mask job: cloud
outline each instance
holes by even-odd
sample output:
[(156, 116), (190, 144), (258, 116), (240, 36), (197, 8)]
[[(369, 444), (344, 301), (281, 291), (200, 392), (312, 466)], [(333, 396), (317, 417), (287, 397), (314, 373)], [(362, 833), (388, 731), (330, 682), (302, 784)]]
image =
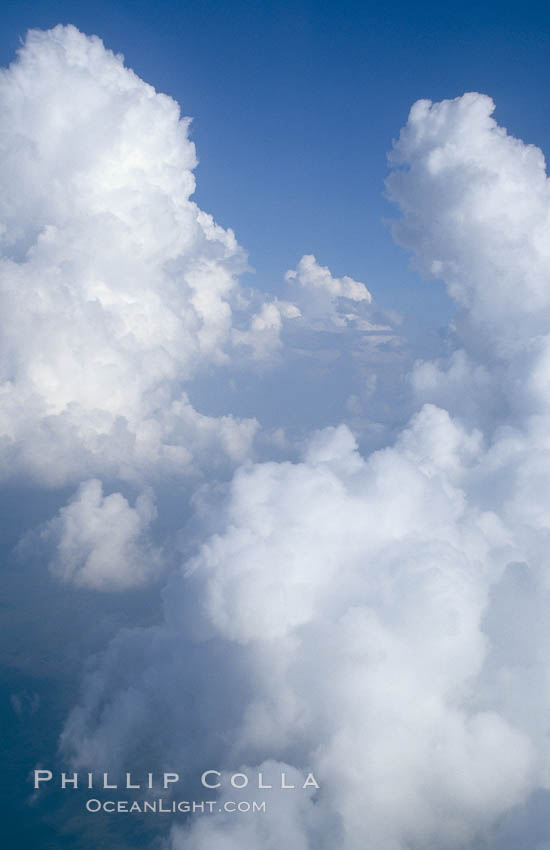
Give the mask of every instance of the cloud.
[[(257, 416), (201, 412), (192, 400), (197, 381), (214, 372), (230, 385), (243, 362), (280, 357), (292, 373), (292, 352), (305, 351), (332, 378), (325, 395), (338, 392), (338, 373), (328, 367), (343, 351), (397, 346), (393, 320), (375, 311), (366, 284), (333, 274), (308, 254), (286, 276), (284, 297), (245, 292), (239, 281), (247, 261), (231, 230), (224, 230), (192, 201), (196, 152), (176, 103), (143, 82), (97, 39), (62, 26), (29, 34), (14, 64), (0, 75), (0, 102), (5, 118), (0, 175), (0, 293), (3, 317), (0, 440), (4, 478), (55, 487), (79, 485), (74, 496), (27, 540), (39, 541), (56, 577), (79, 588), (124, 591), (158, 578), (164, 566), (163, 545), (183, 524), (183, 504), (170, 504), (161, 541), (155, 537), (156, 512), (193, 472), (201, 482), (194, 552), (166, 578), (163, 622), (152, 627), (121, 630), (87, 668), (81, 695), (60, 738), (62, 751), (78, 767), (119, 770), (153, 761), (169, 769), (285, 769), (292, 777), (312, 769), (322, 786), (317, 793), (275, 795), (266, 819), (192, 818), (169, 837), (171, 850), (282, 847), (358, 850), (470, 847), (549, 788), (546, 673), (550, 656), (547, 604), (550, 334), (548, 181), (542, 152), (508, 135), (492, 118), (493, 104), (485, 95), (471, 94), (438, 104), (416, 103), (392, 153), (387, 192), (402, 212), (393, 232), (422, 273), (442, 279), (459, 309), (447, 336), (449, 356), (416, 362), (409, 379), (419, 408), (391, 442), (365, 455), (345, 424), (312, 431), (302, 453), (278, 430), (281, 461), (256, 461), (253, 448), (266, 400), (257, 392)], [(343, 393), (356, 417), (381, 383), (376, 372)], [(307, 347), (312, 337), (334, 340)]]
[(202, 369), (229, 361), (233, 300), (239, 297), (238, 275), (246, 269), (245, 255), (231, 231), (222, 229), (190, 199), (194, 189), (195, 148), (188, 136), (190, 120), (180, 118), (179, 105), (141, 80), (95, 37), (86, 37), (70, 25), (45, 32), (30, 31), (16, 61), (0, 76), (0, 101), (6, 130), (2, 136), (0, 300), (6, 321), (2, 341), (1, 418), (3, 477), (24, 476), (54, 487), (94, 475), (139, 479), (150, 475), (151, 467), (184, 471), (227, 450), (233, 461), (247, 455), (257, 425), (230, 417), (209, 420), (191, 407), (183, 386)]
[(0, 307), (6, 317), (0, 349), (0, 453), (3, 482), (31, 481), (50, 488), (76, 484), (93, 477), (152, 485), (170, 476), (226, 473), (253, 452), (263, 410), (250, 417), (234, 415), (234, 394), (225, 392), (214, 416), (201, 410), (201, 382), (219, 371), (220, 383), (260, 361), (287, 360), (287, 336), (292, 335), (291, 349), (319, 355), (306, 334), (312, 328), (336, 331), (352, 325), (360, 334), (388, 330), (388, 324), (372, 320), (368, 288), (349, 277), (336, 278), (309, 255), (300, 260), (288, 297), (266, 296), (242, 286), (239, 279), (247, 269), (246, 255), (230, 229), (224, 229), (194, 203), (196, 152), (189, 135), (190, 119), (182, 118), (177, 103), (140, 79), (96, 37), (87, 37), (71, 26), (58, 26), (46, 32), (30, 31), (13, 64), (0, 75), (0, 103), (5, 119), (0, 170)]
[(249, 327), (245, 330), (233, 330), (233, 340), (235, 344), (249, 346), (252, 350), (254, 357), (261, 360), (268, 357), (282, 347), (281, 334), (285, 320), (298, 318), (302, 315), (300, 310), (295, 304), (275, 298), (271, 301), (263, 303), (259, 311), (251, 317)]
[(289, 281), (296, 281), (305, 289), (309, 288), (327, 292), (334, 298), (341, 297), (358, 302), (362, 301), (371, 302), (372, 296), (364, 284), (356, 281), (349, 277), (337, 278), (333, 277), (329, 269), (318, 264), (314, 255), (304, 255), (301, 259), (296, 270), (288, 270), (284, 278)]
[[(509, 135), (493, 118), (494, 102), (484, 94), (470, 93), (459, 98), (435, 103), (425, 100), (416, 102), (389, 159), (394, 168), (387, 181), (388, 194), (399, 206), (403, 216), (392, 225), (395, 239), (412, 252), (415, 266), (425, 275), (443, 280), (449, 294), (460, 308), (453, 325), (455, 347), (464, 347), (465, 354), (452, 353), (450, 362), (418, 367), (412, 378), (423, 399), (448, 404), (465, 416), (501, 423), (505, 420), (516, 422), (531, 412), (548, 409), (548, 330), (550, 319), (550, 290), (548, 285), (550, 184), (547, 177), (544, 157), (541, 150)], [(492, 380), (487, 380), (487, 369), (491, 370)]]
[[(214, 850), (279, 846), (387, 850), (414, 848), (499, 846), (498, 831), (505, 815), (509, 836), (549, 784), (546, 704), (550, 635), (544, 612), (547, 604), (548, 494), (547, 324), (548, 290), (543, 236), (548, 218), (547, 185), (541, 152), (509, 137), (491, 118), (492, 102), (480, 94), (438, 104), (416, 103), (395, 150), (388, 190), (403, 212), (395, 236), (412, 251), (420, 268), (442, 278), (461, 309), (448, 338), (454, 347), (447, 360), (417, 363), (410, 381), (425, 402), (391, 444), (364, 457), (347, 426), (329, 427), (311, 434), (300, 460), (242, 464), (225, 490), (212, 490), (210, 516), (195, 555), (170, 576), (164, 598), (164, 623), (151, 629), (120, 633), (85, 681), (82, 699), (67, 720), (62, 749), (78, 765), (119, 767), (135, 758), (161, 712), (168, 730), (151, 744), (162, 765), (180, 761), (192, 770), (216, 758), (220, 768), (257, 770), (269, 760), (300, 772), (313, 769), (321, 787), (315, 795), (279, 798), (267, 820), (196, 817), (170, 834), (169, 850)], [(304, 280), (323, 294), (323, 320), (334, 317), (335, 301), (343, 290), (328, 271), (306, 258)]]
[(328, 267), (319, 265), (314, 255), (303, 255), (295, 270), (288, 270), (285, 275), (285, 280), (289, 285), (289, 298), (296, 303), (308, 324), (317, 329), (332, 330), (343, 328), (352, 323), (363, 330), (388, 330), (388, 327), (378, 328), (368, 320), (369, 313), (364, 308), (372, 303), (372, 295), (365, 285), (347, 276), (339, 278), (333, 276)]
[[(185, 703), (185, 729), (175, 730), (157, 756), (163, 763), (175, 758), (195, 766), (212, 758), (206, 727), (224, 732), (216, 751), (221, 765), (246, 764), (253, 770), (266, 758), (280, 759), (303, 771), (309, 765), (322, 785), (317, 806), (324, 812), (330, 829), (315, 846), (360, 848), (368, 834), (374, 848), (405, 847), (405, 841), (462, 842), (528, 794), (538, 764), (528, 730), (507, 720), (494, 706), (475, 707), (471, 690), (487, 659), (487, 639), (483, 629), (489, 583), (500, 580), (503, 559), (520, 555), (499, 517), (468, 504), (461, 483), (483, 453), (481, 434), (464, 432), (445, 412), (429, 406), (416, 417), (395, 446), (362, 459), (347, 428), (328, 429), (313, 436), (302, 463), (266, 463), (245, 467), (236, 474), (219, 520), (220, 530), (206, 541), (181, 578), (173, 577), (165, 600), (166, 625), (150, 632), (147, 665), (122, 688), (105, 679), (105, 670), (119, 670), (143, 636), (113, 644), (67, 728), (64, 745), (82, 765), (93, 754), (104, 760), (114, 740), (131, 761), (159, 709), (166, 718)], [(173, 847), (217, 847), (221, 827), (216, 816), (208, 825), (196, 824), (189, 836), (176, 834)], [(215, 687), (196, 684), (197, 668), (218, 671), (220, 644), (231, 654), (230, 674)], [(302, 820), (301, 803), (297, 799), (287, 835), (303, 832), (304, 847), (312, 837)], [(235, 826), (241, 846), (253, 848), (259, 839), (255, 824)], [(186, 671), (174, 678), (174, 645), (184, 650)], [(136, 725), (122, 728), (130, 705), (140, 707)], [(235, 672), (243, 664), (248, 673), (245, 689)], [(190, 756), (186, 730), (198, 731)], [(101, 705), (109, 706), (98, 728), (95, 720)], [(189, 692), (200, 695), (196, 703), (187, 701)]]
[[(276, 782), (284, 770), (287, 784), (295, 784), (299, 788), (305, 779), (294, 767), (283, 763), (266, 762), (259, 766), (265, 783), (275, 782), (273, 791), (263, 792), (254, 789), (255, 803), (265, 802), (265, 812), (246, 811), (251, 793), (249, 789), (238, 791), (229, 784), (229, 777), (223, 774), (220, 778), (226, 785), (220, 796), (219, 802), (221, 806), (229, 805), (229, 810), (216, 818), (214, 826), (208, 824), (205, 818), (183, 828), (176, 827), (173, 831), (170, 843), (171, 850), (189, 850), (207, 845), (218, 850), (240, 850), (244, 847), (261, 847), (267, 850), (278, 850), (283, 846), (289, 846), (297, 850), (308, 850), (312, 840), (321, 842), (325, 821), (322, 811), (315, 804), (311, 790), (297, 794), (277, 788)], [(234, 806), (239, 804), (244, 805), (245, 809), (241, 815), (235, 815)]]
[[(486, 95), (471, 93), (436, 104), (423, 99), (414, 105), (389, 160), (396, 167), (387, 182), (390, 197), (400, 205), (404, 217), (393, 225), (395, 238), (414, 253), (418, 265), (424, 273), (443, 279), (451, 296), (468, 310), (471, 320), (498, 337), (498, 347), (521, 339), (526, 329), (543, 328), (550, 301), (546, 285), (548, 248), (547, 238), (549, 189), (544, 157), (540, 149), (512, 137), (492, 117), (495, 103)], [(516, 321), (505, 326), (514, 315)]]
[[(232, 337), (234, 344), (249, 346), (255, 359), (264, 360), (276, 353), (287, 358), (299, 351), (305, 356), (318, 355), (311, 340), (311, 334), (340, 335), (346, 330), (356, 356), (362, 343), (373, 347), (389, 343), (397, 347), (401, 342), (394, 331), (401, 318), (395, 313), (373, 309), (371, 293), (365, 285), (347, 276), (340, 278), (334, 277), (328, 267), (319, 265), (314, 255), (303, 255), (295, 270), (288, 270), (284, 276), (283, 299), (276, 297), (263, 302), (249, 320), (246, 328), (233, 330)], [(343, 343), (326, 337), (333, 357), (338, 359)], [(371, 355), (370, 366), (375, 361)]]
[(157, 576), (162, 566), (161, 551), (154, 546), (148, 536), (149, 528), (157, 514), (151, 493), (145, 492), (139, 495), (133, 508), (119, 492), (104, 496), (101, 482), (95, 478), (82, 484), (73, 499), (61, 509), (56, 517), (45, 524), (39, 534), (41, 545), (55, 547), (50, 566), (51, 571), (63, 581), (95, 589), (125, 589), (138, 586)]

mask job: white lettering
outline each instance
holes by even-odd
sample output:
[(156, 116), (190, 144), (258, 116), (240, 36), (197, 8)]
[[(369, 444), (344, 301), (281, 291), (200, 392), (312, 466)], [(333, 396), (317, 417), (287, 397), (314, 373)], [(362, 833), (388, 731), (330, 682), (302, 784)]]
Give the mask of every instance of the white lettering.
[(34, 770), (34, 789), (38, 789), (41, 782), (48, 781), (52, 779), (53, 775), (51, 771), (47, 770)]
[(201, 783), (204, 787), (212, 789), (215, 788), (219, 788), (221, 784), (220, 782), (213, 784), (208, 784), (207, 777), (214, 775), (219, 778), (222, 774), (216, 770), (208, 770), (202, 773), (201, 779)]

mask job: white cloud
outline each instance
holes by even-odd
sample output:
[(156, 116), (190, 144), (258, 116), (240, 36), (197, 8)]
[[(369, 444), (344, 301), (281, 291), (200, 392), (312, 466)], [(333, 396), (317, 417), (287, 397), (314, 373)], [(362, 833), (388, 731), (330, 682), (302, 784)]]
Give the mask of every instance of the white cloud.
[(288, 284), (289, 300), (296, 302), (301, 314), (308, 325), (317, 330), (332, 330), (345, 328), (350, 324), (358, 329), (366, 331), (379, 331), (392, 329), (387, 325), (379, 326), (372, 321), (372, 311), (368, 309), (372, 302), (372, 295), (365, 285), (347, 276), (339, 278), (333, 276), (328, 267), (319, 265), (314, 255), (304, 255), (300, 260), (296, 269), (286, 271), (285, 280)]
[[(391, 156), (391, 163), (397, 167), (388, 180), (389, 195), (400, 204), (404, 216), (394, 227), (395, 236), (413, 251), (422, 270), (445, 281), (452, 297), (468, 308), (473, 320), (498, 333), (501, 345), (511, 337), (518, 337), (526, 330), (523, 321), (527, 314), (531, 330), (535, 311), (549, 307), (548, 291), (544, 284), (547, 274), (548, 244), (547, 238), (549, 189), (542, 152), (537, 148), (512, 137), (491, 117), (494, 107), (492, 100), (484, 94), (470, 93), (454, 100), (434, 104), (425, 100), (415, 103)], [(505, 331), (504, 324), (514, 313), (517, 322)]]
[[(346, 276), (337, 278), (308, 255), (301, 259), (284, 299), (243, 290), (238, 278), (247, 269), (245, 253), (230, 230), (224, 230), (192, 201), (196, 152), (189, 136), (189, 119), (181, 118), (177, 103), (141, 80), (96, 37), (87, 37), (71, 25), (44, 32), (30, 31), (14, 63), (0, 75), (0, 101), (5, 129), (0, 145), (0, 308), (6, 317), (0, 349), (0, 456), (3, 481), (28, 480), (53, 488), (95, 477), (150, 485), (169, 476), (227, 470), (251, 455), (260, 422), (231, 414), (232, 395), (209, 416), (201, 412), (201, 395), (191, 384), (218, 370), (235, 373), (259, 360), (288, 361), (287, 332), (292, 334), (291, 350), (322, 357), (307, 335), (310, 329), (340, 331), (350, 328), (382, 345), (393, 338), (388, 323), (373, 317), (367, 286)], [(308, 365), (301, 363), (300, 380), (309, 380)], [(328, 354), (336, 361), (342, 353), (334, 349)]]
[(246, 812), (240, 815), (231, 810), (236, 803), (248, 804), (252, 795), (249, 789), (237, 790), (229, 785), (229, 775), (223, 773), (220, 779), (225, 786), (220, 796), (220, 806), (227, 804), (232, 808), (215, 818), (214, 825), (207, 823), (209, 818), (195, 821), (192, 825), (174, 829), (169, 846), (171, 850), (191, 850), (198, 847), (208, 846), (214, 850), (240, 850), (251, 847), (267, 850), (278, 850), (282, 847), (291, 847), (295, 850), (309, 850), (315, 840), (315, 846), (321, 846), (325, 821), (323, 813), (313, 800), (311, 791), (295, 793), (277, 787), (277, 781), (284, 770), (287, 784), (295, 784), (299, 788), (305, 779), (295, 768), (284, 763), (266, 762), (259, 766), (266, 784), (273, 780), (274, 786), (273, 791), (259, 793), (256, 786), (253, 792), (254, 800), (259, 803), (265, 800), (265, 812)]
[(364, 284), (356, 281), (349, 277), (337, 278), (333, 277), (329, 269), (318, 264), (314, 255), (304, 255), (301, 259), (296, 270), (288, 270), (285, 277), (287, 281), (295, 280), (304, 288), (328, 292), (333, 298), (341, 297), (358, 302), (362, 301), (371, 302), (372, 296)]
[[(130, 589), (157, 577), (164, 564), (152, 531), (156, 513), (154, 493), (190, 471), (209, 470), (211, 489), (200, 500), (211, 511), (196, 555), (168, 579), (162, 625), (119, 633), (85, 679), (82, 699), (68, 719), (61, 742), (76, 764), (105, 769), (152, 756), (167, 767), (284, 765), (289, 773), (313, 768), (322, 786), (318, 795), (277, 795), (267, 819), (197, 818), (172, 834), (172, 850), (252, 850), (258, 846), (358, 850), (403, 850), (410, 847), (465, 847), (538, 788), (550, 788), (547, 712), (550, 635), (545, 616), (547, 601), (550, 341), (549, 186), (541, 151), (511, 137), (492, 119), (492, 100), (476, 93), (438, 104), (417, 102), (395, 147), (387, 189), (403, 214), (393, 231), (423, 272), (441, 278), (459, 306), (448, 359), (416, 363), (410, 380), (422, 407), (391, 445), (364, 458), (344, 425), (311, 434), (301, 462), (251, 462), (257, 419), (202, 415), (189, 400), (189, 382), (210, 368), (225, 367), (230, 378), (243, 348), (260, 360), (282, 350), (285, 330), (357, 334), (365, 345), (396, 342), (392, 326), (376, 317), (366, 284), (333, 274), (308, 254), (286, 276), (285, 300), (244, 296), (238, 281), (247, 261), (232, 232), (221, 228), (192, 201), (196, 155), (176, 103), (144, 83), (99, 41), (66, 26), (45, 33), (31, 31), (14, 64), (0, 76), (0, 102), (5, 120), (0, 169), (0, 295), (3, 317), (0, 438), (4, 475), (56, 486), (83, 481), (75, 495), (39, 533), (59, 579), (88, 589)], [(378, 383), (372, 373), (346, 397), (355, 414)], [(103, 485), (97, 476), (138, 484), (135, 504)], [(222, 465), (241, 465), (225, 491), (213, 478)]]
[[(302, 464), (268, 463), (244, 467), (236, 475), (219, 522), (221, 531), (205, 542), (183, 577), (172, 580), (166, 600), (166, 625), (151, 633), (148, 665), (138, 679), (113, 693), (104, 672), (98, 673), (66, 730), (65, 745), (82, 765), (92, 756), (104, 758), (114, 740), (128, 758), (152, 721), (151, 701), (165, 714), (173, 712), (197, 675), (195, 665), (215, 671), (220, 638), (247, 669), (248, 688), (232, 690), (231, 699), (206, 694), (209, 727), (223, 731), (217, 758), (222, 763), (248, 764), (253, 770), (266, 758), (285, 760), (303, 771), (308, 764), (321, 782), (319, 805), (330, 828), (315, 846), (361, 848), (367, 834), (373, 848), (406, 847), (405, 840), (464, 841), (528, 793), (537, 770), (537, 758), (526, 725), (518, 727), (499, 713), (499, 703), (476, 708), (471, 689), (487, 658), (487, 640), (482, 628), (489, 584), (500, 579), (503, 561), (522, 554), (496, 515), (469, 504), (462, 486), (483, 453), (481, 434), (464, 432), (444, 411), (428, 406), (414, 420), (395, 446), (362, 459), (347, 428), (324, 430), (313, 437)], [(174, 847), (217, 848), (223, 824), (216, 817), (174, 838)], [(206, 763), (210, 745), (195, 741), (191, 757), (185, 733), (174, 732), (160, 758)], [(190, 648), (199, 639), (200, 657), (174, 682), (171, 645)], [(124, 644), (113, 644), (103, 670), (119, 669), (132, 644), (128, 636)], [(298, 801), (288, 828), (288, 836), (302, 832), (304, 847), (311, 838)], [(255, 824), (242, 823), (235, 827), (241, 846), (253, 848), (259, 839)], [(140, 708), (136, 726), (120, 728), (130, 691)], [(186, 727), (201, 728), (201, 705), (187, 706)], [(106, 700), (110, 711), (97, 729), (93, 718)], [(229, 677), (217, 687), (231, 689), (235, 666)]]
[(40, 531), (41, 545), (54, 546), (54, 552), (50, 565), (51, 571), (63, 581), (90, 588), (104, 590), (121, 590), (141, 585), (157, 576), (162, 566), (161, 551), (151, 543), (149, 536), (149, 528), (156, 515), (156, 509), (150, 493), (146, 492), (139, 495), (133, 508), (119, 492), (104, 496), (100, 480), (92, 479), (82, 484), (73, 499), (59, 511), (58, 516), (48, 522)]
[(182, 386), (208, 364), (223, 364), (229, 360), (233, 300), (238, 294), (238, 276), (245, 268), (245, 257), (232, 232), (223, 230), (189, 198), (194, 190), (195, 147), (188, 137), (189, 120), (180, 118), (178, 104), (142, 81), (95, 37), (87, 38), (70, 25), (45, 32), (30, 31), (16, 61), (0, 76), (0, 103), (4, 119), (0, 173), (2, 221), (0, 275), (2, 314), (9, 317), (2, 337), (1, 416), (3, 475), (29, 476), (54, 485), (95, 474), (139, 478), (153, 464), (185, 471), (196, 461), (190, 446), (208, 444), (198, 463), (227, 442), (249, 446), (256, 427), (252, 421), (206, 419), (191, 408)]
[(236, 345), (245, 345), (251, 348), (255, 358), (262, 359), (268, 357), (282, 347), (281, 333), (285, 319), (295, 319), (301, 317), (301, 311), (295, 304), (275, 298), (273, 301), (263, 303), (259, 311), (251, 317), (249, 327), (245, 330), (233, 330), (233, 340)]
[[(467, 350), (469, 366), (454, 353), (449, 366), (443, 363), (414, 372), (415, 385), (424, 391), (428, 380), (435, 392), (430, 396), (422, 391), (422, 398), (443, 401), (468, 416), (486, 416), (490, 414), (502, 424), (503, 417), (524, 417), (534, 409), (548, 408), (547, 377), (548, 328), (550, 324), (550, 291), (548, 275), (550, 256), (550, 187), (541, 150), (509, 135), (492, 117), (494, 102), (484, 94), (470, 93), (462, 97), (435, 104), (423, 99), (415, 104), (390, 157), (394, 169), (387, 181), (390, 197), (399, 204), (403, 216), (393, 226), (395, 239), (413, 252), (415, 265), (425, 274), (443, 280), (451, 297), (462, 308), (455, 323), (456, 341)], [(456, 383), (460, 371), (464, 376), (461, 391)], [(493, 385), (489, 388), (486, 373), (489, 366)], [(457, 387), (452, 402), (449, 381)]]
[[(450, 338), (459, 344), (447, 361), (417, 363), (411, 380), (426, 403), (390, 446), (362, 458), (347, 427), (329, 428), (312, 434), (301, 462), (246, 464), (236, 472), (224, 499), (212, 499), (215, 525), (180, 575), (172, 575), (165, 596), (165, 623), (148, 631), (120, 634), (85, 684), (83, 697), (66, 725), (62, 744), (78, 765), (128, 761), (162, 712), (170, 732), (153, 746), (162, 764), (179, 759), (191, 770), (216, 758), (221, 765), (257, 769), (268, 759), (315, 773), (322, 787), (315, 798), (286, 797), (274, 807), (273, 820), (197, 818), (171, 835), (171, 850), (214, 850), (278, 846), (386, 850), (414, 847), (470, 847), (538, 789), (550, 789), (547, 713), (550, 633), (544, 613), (550, 592), (547, 575), (548, 523), (548, 294), (544, 236), (548, 214), (548, 191), (541, 153), (510, 137), (491, 120), (491, 100), (478, 94), (439, 104), (417, 103), (397, 145), (390, 191), (404, 213), (396, 231), (423, 269), (442, 277), (463, 311)], [(325, 298), (319, 321), (335, 318), (335, 279), (312, 259), (305, 264), (318, 282), (304, 284)]]

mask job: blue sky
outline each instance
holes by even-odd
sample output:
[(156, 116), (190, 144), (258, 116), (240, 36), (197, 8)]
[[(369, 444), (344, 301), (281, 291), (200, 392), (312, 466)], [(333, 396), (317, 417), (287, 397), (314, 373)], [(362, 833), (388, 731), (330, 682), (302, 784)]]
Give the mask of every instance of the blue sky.
[(405, 253), (395, 248), (383, 220), (394, 213), (383, 197), (387, 153), (413, 102), (421, 97), (437, 100), (475, 89), (492, 95), (497, 105), (496, 119), (513, 133), (546, 149), (550, 148), (550, 130), (544, 105), (550, 85), (550, 10), (538, 3), (484, 3), (228, 2), (58, 2), (4, 3), (0, 51), (2, 65), (10, 61), (21, 37), (29, 27), (48, 28), (58, 22), (72, 22), (84, 32), (99, 34), (109, 48), (123, 52), (130, 67), (159, 90), (171, 94), (194, 119), (193, 135), (199, 156), (197, 201), (225, 226), (233, 227), (256, 272), (255, 286), (272, 289), (303, 253), (310, 252), (336, 272), (366, 281), (379, 303), (437, 321), (447, 318), (447, 300), (440, 286), (422, 283), (409, 272)]

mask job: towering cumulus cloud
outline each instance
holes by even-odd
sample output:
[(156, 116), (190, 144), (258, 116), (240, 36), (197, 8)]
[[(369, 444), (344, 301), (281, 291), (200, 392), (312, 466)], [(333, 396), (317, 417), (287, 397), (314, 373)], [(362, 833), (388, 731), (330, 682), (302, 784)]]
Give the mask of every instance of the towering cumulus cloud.
[(1, 248), (0, 291), (3, 317), (1, 394), (2, 467), (4, 476), (25, 475), (52, 485), (77, 480), (88, 473), (135, 479), (162, 471), (184, 470), (203, 457), (221, 452), (240, 460), (248, 451), (256, 423), (201, 417), (188, 402), (183, 388), (185, 381), (207, 365), (225, 363), (232, 324), (232, 301), (239, 296), (237, 276), (245, 267), (245, 257), (231, 231), (224, 231), (189, 198), (194, 190), (195, 147), (188, 137), (189, 120), (181, 119), (177, 104), (142, 81), (96, 38), (88, 38), (72, 27), (58, 27), (48, 32), (30, 32), (16, 62), (0, 76), (0, 102), (3, 118), (0, 167)]
[(412, 379), (421, 398), (435, 400), (468, 416), (477, 416), (486, 422), (492, 416), (498, 425), (511, 416), (517, 422), (548, 407), (547, 381), (549, 358), (550, 299), (549, 294), (550, 227), (550, 190), (542, 151), (508, 135), (491, 117), (495, 106), (487, 96), (470, 93), (457, 100), (433, 104), (423, 100), (415, 104), (390, 159), (397, 167), (388, 180), (389, 195), (400, 205), (404, 217), (393, 226), (396, 240), (413, 252), (416, 266), (424, 273), (441, 279), (460, 309), (455, 325), (460, 346), (447, 363), (418, 363)]
[[(257, 421), (203, 416), (191, 405), (183, 387), (207, 365), (232, 369), (235, 349), (287, 357), (280, 330), (287, 319), (303, 329), (341, 334), (389, 330), (369, 321), (370, 290), (350, 277), (336, 277), (307, 253), (287, 276), (288, 299), (255, 304), (243, 325), (234, 316), (250, 307), (237, 281), (246, 261), (231, 232), (221, 229), (191, 201), (195, 152), (175, 103), (141, 81), (97, 40), (60, 26), (48, 33), (31, 33), (13, 66), (0, 77), (0, 99), (9, 130), (3, 137), (1, 294), (4, 301), (2, 447), (6, 476), (23, 475), (45, 485), (80, 484), (70, 502), (36, 532), (50, 552), (50, 569), (63, 580), (98, 589), (133, 587), (166, 565), (152, 530), (166, 497), (161, 484), (200, 466), (211, 477), (195, 500), (200, 542), (167, 577), (162, 624), (120, 631), (87, 671), (79, 701), (70, 713), (61, 736), (61, 754), (77, 768), (102, 771), (182, 769), (186, 794), (203, 769), (220, 770), (219, 811), (182, 820), (161, 838), (167, 850), (366, 850), (517, 849), (501, 824), (530, 816), (530, 801), (550, 790), (548, 717), (550, 648), (548, 554), (550, 538), (550, 360), (549, 185), (541, 152), (511, 137), (492, 119), (492, 100), (476, 93), (438, 104), (416, 103), (392, 153), (388, 192), (402, 213), (393, 230), (423, 273), (443, 280), (457, 305), (448, 358), (416, 363), (410, 377), (418, 408), (393, 443), (365, 457), (346, 424), (314, 431), (286, 460), (256, 462), (250, 452)], [(265, 814), (228, 814), (221, 804), (242, 798), (267, 801)], [(235, 472), (226, 484), (215, 479), (216, 456), (229, 457)], [(136, 498), (106, 490), (99, 478), (137, 485)], [(537, 850), (550, 845), (550, 830), (531, 824)], [(251, 778), (248, 789), (233, 789), (229, 775), (237, 770)], [(175, 535), (179, 521), (173, 508), (164, 522)], [(258, 773), (275, 787), (258, 791)]]

